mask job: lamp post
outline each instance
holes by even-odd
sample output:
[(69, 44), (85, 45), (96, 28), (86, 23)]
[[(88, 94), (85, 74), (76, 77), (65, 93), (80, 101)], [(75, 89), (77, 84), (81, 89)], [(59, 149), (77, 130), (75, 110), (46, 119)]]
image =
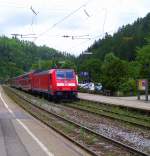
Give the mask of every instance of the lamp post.
[[(88, 74), (88, 80), (90, 83), (91, 79), (91, 72), (89, 70), (87, 76)], [(86, 51), (82, 54), (85, 55), (92, 55), (94, 53)]]

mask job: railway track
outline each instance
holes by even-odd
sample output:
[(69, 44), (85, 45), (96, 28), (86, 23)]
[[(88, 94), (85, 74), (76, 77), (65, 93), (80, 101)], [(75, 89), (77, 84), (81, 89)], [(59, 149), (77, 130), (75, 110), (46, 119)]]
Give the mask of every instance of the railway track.
[(110, 107), (110, 110), (103, 108), (102, 109), (99, 103), (99, 106), (98, 106), (93, 103), (87, 105), (87, 104), (84, 105), (79, 102), (75, 102), (71, 104), (69, 103), (62, 103), (62, 105), (83, 111), (98, 115), (99, 115), (111, 118), (119, 120), (126, 122), (130, 124), (133, 124), (137, 126), (148, 128), (150, 128), (150, 118), (145, 117), (145, 118), (142, 116), (140, 117), (129, 114), (127, 114), (123, 113), (123, 114), (118, 112), (112, 111)]
[[(67, 119), (66, 118), (54, 113), (55, 112), (51, 112), (47, 110), (46, 110), (40, 106), (38, 106), (30, 100), (22, 96), (17, 93), (12, 89), (11, 90), (12, 92), (22, 100), (26, 101), (30, 106), (31, 108), (32, 106), (32, 112), (28, 112), (30, 113), (36, 117), (37, 118), (41, 120), (40, 117), (38, 117), (32, 113), (34, 112), (33, 109), (38, 109), (42, 112), (50, 115), (54, 117), (52, 118), (56, 118), (59, 119), (59, 120), (64, 122), (75, 126), (76, 128), (81, 129), (88, 133), (89, 134), (91, 134), (97, 137), (97, 138), (101, 138), (110, 143), (127, 151), (131, 151), (129, 152), (133, 154), (133, 155), (137, 155), (148, 156), (148, 154), (131, 147), (115, 140), (100, 134), (88, 128), (77, 123)], [(80, 143), (72, 139), (65, 134), (61, 132), (53, 126), (50, 126), (50, 125), (46, 123), (49, 126), (54, 129), (62, 135), (64, 136), (81, 147), (85, 150), (92, 154), (93, 155), (98, 155), (97, 153), (90, 150), (86, 147)], [(24, 107), (26, 106), (21, 106)]]
[[(107, 105), (107, 107), (109, 107), (109, 109), (108, 108), (98, 108), (103, 111), (110, 112), (115, 114), (123, 115), (123, 116), (132, 117), (132, 118), (141, 119), (142, 119), (135, 115), (130, 115), (130, 114), (123, 114), (119, 112), (115, 112), (115, 111), (113, 111), (110, 109), (110, 104), (104, 104), (104, 105)], [(147, 116), (146, 117), (144, 117), (144, 120), (149, 120), (150, 121), (150, 118), (148, 119)], [(122, 107), (123, 108), (122, 106), (111, 106), (111, 107), (118, 107), (119, 108), (119, 107)], [(100, 106), (102, 105), (101, 103), (97, 103)], [(85, 101), (85, 100), (80, 100), (80, 101)], [(93, 106), (93, 103), (95, 103), (95, 102), (92, 103)], [(135, 110), (132, 108), (132, 110)], [(96, 108), (97, 108), (97, 105)], [(125, 108), (125, 105), (124, 108)], [(142, 118), (143, 118), (143, 115)], [(92, 107), (92, 106), (91, 106)], [(128, 109), (128, 108), (127, 108)], [(131, 108), (130, 109), (131, 109)], [(120, 111), (120, 110), (119, 110)], [(129, 110), (128, 110), (129, 111)], [(148, 113), (147, 114), (148, 114)]]

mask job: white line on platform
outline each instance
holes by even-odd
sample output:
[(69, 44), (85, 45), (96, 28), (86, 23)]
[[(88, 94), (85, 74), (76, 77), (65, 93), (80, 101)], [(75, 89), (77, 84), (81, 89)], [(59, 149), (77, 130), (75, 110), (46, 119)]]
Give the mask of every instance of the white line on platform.
[[(44, 144), (32, 133), (29, 129), (21, 120), (17, 119), (16, 120), (26, 131), (36, 142), (48, 156), (54, 156), (54, 154), (50, 152)], [(2, 95), (0, 91), (0, 97), (4, 105), (7, 109), (12, 115), (14, 118), (15, 116), (14, 112), (9, 108), (9, 107), (2, 97)]]

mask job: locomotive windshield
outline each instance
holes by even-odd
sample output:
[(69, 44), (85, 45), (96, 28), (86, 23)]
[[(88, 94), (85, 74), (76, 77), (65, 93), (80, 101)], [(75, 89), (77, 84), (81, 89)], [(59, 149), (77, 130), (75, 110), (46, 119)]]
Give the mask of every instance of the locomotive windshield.
[(57, 79), (74, 79), (74, 72), (71, 70), (57, 70), (56, 73)]

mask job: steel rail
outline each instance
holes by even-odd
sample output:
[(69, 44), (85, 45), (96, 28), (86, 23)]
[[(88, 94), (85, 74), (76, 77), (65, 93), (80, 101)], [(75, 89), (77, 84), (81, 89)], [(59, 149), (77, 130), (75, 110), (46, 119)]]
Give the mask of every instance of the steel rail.
[[(90, 129), (77, 123), (63, 117), (55, 113), (49, 111), (45, 109), (40, 106), (38, 106), (34, 103), (29, 100), (30, 99), (25, 98), (21, 95), (17, 94), (14, 90), (11, 89), (14, 93), (22, 99), (29, 103), (35, 107), (40, 108), (38, 109), (42, 109), (41, 110), (53, 115), (54, 116), (64, 121), (74, 125), (77, 127), (81, 128), (85, 130), (90, 133), (102, 138), (106, 139), (108, 142), (112, 142), (112, 143), (117, 145), (127, 150), (128, 151), (133, 152), (131, 153), (137, 154), (143, 156), (148, 156), (150, 155), (146, 153), (136, 149), (125, 144), (115, 140), (111, 138), (105, 136)], [(88, 150), (84, 149), (87, 151), (89, 151), (89, 148)], [(92, 154), (96, 155), (96, 153), (94, 153)], [(78, 143), (79, 142), (75, 143), (78, 144)], [(81, 146), (83, 145), (78, 145)], [(83, 148), (85, 148), (84, 146)], [(92, 153), (92, 151), (90, 152)]]
[[(137, 126), (146, 128), (150, 128), (150, 126), (146, 126), (146, 125), (135, 122), (131, 120), (127, 120), (116, 117), (115, 117), (101, 113), (102, 112), (95, 112), (91, 110), (87, 110), (86, 108), (84, 109), (85, 108), (81, 108), (67, 104), (67, 105), (64, 103), (62, 103), (63, 106), (68, 107), (75, 109), (79, 109), (78, 110), (90, 113), (101, 116), (108, 117), (112, 119), (115, 119), (121, 121), (126, 122), (130, 124), (133, 124)], [(98, 108), (96, 109), (101, 110), (105, 112), (112, 113), (113, 114), (123, 116), (121, 117), (125, 116), (124, 117), (132, 118), (132, 116), (122, 115), (124, 114), (121, 115), (121, 114), (109, 111), (106, 110), (106, 111), (102, 109), (98, 109)], [(141, 121), (140, 118), (136, 118), (134, 119), (138, 119), (142, 122), (144, 120)], [(147, 123), (147, 120), (146, 121)]]

